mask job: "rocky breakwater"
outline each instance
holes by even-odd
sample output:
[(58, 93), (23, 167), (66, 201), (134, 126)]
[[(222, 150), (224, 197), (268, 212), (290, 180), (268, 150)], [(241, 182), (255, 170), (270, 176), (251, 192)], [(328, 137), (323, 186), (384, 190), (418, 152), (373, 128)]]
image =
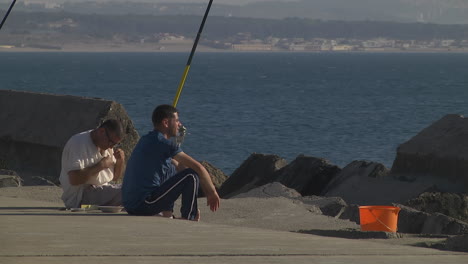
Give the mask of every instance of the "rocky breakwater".
[(397, 156), (390, 170), (382, 164), (370, 161), (353, 161), (342, 169), (324, 159), (300, 155), (290, 163), (276, 155), (252, 154), (223, 184), (220, 189), (220, 195), (224, 198), (249, 197), (285, 197), (310, 206), (310, 213), (320, 213), (331, 217), (350, 220), (359, 223), (359, 205), (393, 205), (401, 208), (398, 221), (398, 232), (403, 233), (449, 236), (444, 246), (456, 250), (468, 251), (468, 124), (468, 120), (458, 115), (447, 115), (398, 147)]
[[(403, 181), (392, 175), (390, 170), (380, 163), (365, 161), (353, 161), (342, 169), (323, 159), (305, 156), (301, 155), (289, 164), (283, 159), (275, 155), (260, 154), (254, 153), (223, 183), (220, 189), (220, 193), (224, 199), (255, 197), (265, 198), (274, 197), (282, 197), (290, 199), (307, 207), (311, 214), (320, 214), (339, 219), (352, 221), (359, 224), (359, 206), (368, 205), (384, 205), (397, 206), (401, 208), (398, 224), (398, 233), (415, 234), (429, 236), (445, 235), (449, 239), (443, 247), (455, 241), (462, 241), (468, 233), (468, 195), (460, 193), (447, 193), (435, 192), (434, 182), (413, 182)], [(457, 250), (468, 251), (468, 242), (462, 246), (457, 244)]]
[(118, 119), (123, 123), (126, 135), (120, 146), (127, 153), (131, 153), (139, 137), (131, 121), (122, 105), (116, 102), (95, 98), (89, 98), (5, 90), (0, 90), (0, 169), (14, 170), (23, 180), (23, 185), (34, 185), (40, 176), (46, 180), (57, 184), (61, 167), (61, 153), (66, 142), (74, 134), (97, 127), (103, 121), (110, 118)]
[(393, 163), (391, 171), (394, 176), (407, 181), (432, 181), (440, 191), (451, 191), (455, 189), (459, 192), (468, 193), (468, 118), (459, 115), (451, 114), (445, 116), (428, 127), (409, 140), (398, 147), (396, 157)]

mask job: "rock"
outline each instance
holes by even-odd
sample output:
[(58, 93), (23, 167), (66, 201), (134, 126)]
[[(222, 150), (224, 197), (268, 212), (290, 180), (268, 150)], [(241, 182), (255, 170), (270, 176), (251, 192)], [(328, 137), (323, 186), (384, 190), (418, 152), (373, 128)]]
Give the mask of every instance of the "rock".
[(310, 205), (314, 205), (320, 208), (322, 214), (333, 217), (340, 217), (340, 216), (345, 210), (348, 207), (346, 203), (342, 198), (338, 197), (331, 197), (311, 196), (306, 196), (298, 199), (304, 203)]
[(243, 162), (239, 168), (235, 170), (231, 176), (223, 183), (219, 191), (219, 195), (223, 198), (229, 198), (241, 193), (246, 192), (252, 189), (274, 181), (272, 177), (276, 171), (283, 167), (287, 164), (287, 161), (280, 157), (275, 155), (269, 155), (253, 153), (247, 160)]
[[(211, 179), (217, 191), (218, 190), (219, 192), (219, 189), (226, 180), (228, 178), (226, 174), (221, 170), (217, 168), (208, 162), (206, 161), (201, 161), (201, 163), (209, 173), (211, 177)], [(199, 192), (199, 197), (205, 197), (200, 187)]]
[(423, 130), (415, 136), (397, 148), (397, 155), (390, 172), (396, 177), (412, 180), (419, 177), (424, 178), (434, 176), (444, 180), (441, 182), (437, 182), (437, 187), (441, 190), (447, 192), (458, 192), (462, 191), (468, 194), (468, 119), (459, 115), (451, 114), (445, 116), (439, 120)]
[(363, 177), (380, 178), (384, 178), (389, 174), (389, 170), (382, 164), (374, 162), (364, 161), (354, 161), (343, 168), (340, 173), (331, 180), (327, 185), (322, 192), (323, 196), (324, 195), (329, 192), (331, 193), (333, 189), (343, 184), (351, 178), (356, 177), (362, 178)]
[(220, 188), (224, 182), (225, 182), (228, 177), (223, 171), (217, 168), (213, 165), (206, 161), (201, 161), (201, 163), (207, 170), (211, 176), (211, 179), (213, 183), (216, 188)]
[(463, 221), (468, 222), (468, 195), (464, 194), (446, 193), (442, 193), (439, 192), (435, 193), (423, 193), (418, 197), (410, 200), (405, 203), (405, 205), (430, 214), (436, 213), (440, 213), (454, 218)]
[(455, 251), (468, 252), (468, 234), (463, 235), (450, 237), (446, 240), (445, 248), (446, 250)]
[(327, 160), (319, 158), (311, 157), (300, 155), (296, 159), (286, 166), (276, 172), (273, 176), (274, 179), (288, 187), (296, 190), (304, 196), (313, 195), (319, 195), (332, 178), (336, 176), (341, 170), (340, 168), (334, 165), (330, 164)]
[(398, 216), (398, 232), (403, 233), (407, 233), (418, 234), (422, 233), (423, 227), (430, 214), (423, 212), (417, 210), (400, 204), (394, 204), (392, 205), (398, 207), (401, 209)]
[(250, 190), (250, 191), (243, 193), (237, 195), (230, 198), (271, 198), (280, 197), (289, 199), (293, 200), (293, 204), (303, 204), (304, 208), (306, 208), (310, 213), (323, 215), (322, 210), (315, 204), (309, 203), (305, 203), (302, 201), (302, 197), (300, 193), (293, 189), (287, 187), (278, 182), (274, 182)]
[(345, 167), (327, 186), (321, 196), (332, 197), (342, 197), (348, 204), (369, 205), (389, 205), (394, 202), (401, 203), (416, 197), (423, 192), (432, 187), (432, 183), (411, 182), (401, 181), (387, 175), (388, 170), (381, 164), (373, 162), (355, 161)]
[(6, 90), (0, 90), (0, 119), (3, 125), (0, 126), (0, 160), (10, 168), (21, 174), (25, 173), (39, 175), (47, 175), (47, 180), (58, 183), (61, 166), (61, 155), (64, 145), (72, 135), (97, 127), (102, 121), (112, 118), (120, 120), (123, 124), (126, 135), (121, 143), (121, 147), (125, 152), (128, 159), (139, 137), (131, 121), (122, 105), (116, 102), (95, 98), (90, 98)]
[(50, 181), (42, 177), (36, 176), (32, 176), (29, 180), (24, 182), (24, 186), (57, 186), (57, 185)]
[(4, 176), (8, 175), (13, 176), (18, 176), (16, 172), (11, 170), (4, 169), (0, 169), (0, 175), (6, 175)]
[(398, 218), (398, 232), (404, 233), (423, 234), (434, 234), (457, 235), (468, 233), (468, 223), (450, 217), (439, 213), (431, 214), (417, 210), (407, 206), (399, 204), (393, 204), (393, 205), (401, 208)]
[(309, 196), (303, 197), (300, 193), (293, 189), (289, 188), (278, 182), (274, 182), (252, 189), (247, 192), (239, 194), (230, 198), (262, 198), (283, 197), (295, 200), (299, 202), (304, 204), (309, 211), (316, 214), (320, 214), (334, 217), (338, 217), (343, 212), (347, 205), (340, 197), (331, 197)]
[(358, 224), (360, 224), (360, 219), (359, 206), (355, 204), (351, 204), (344, 208), (343, 212), (337, 217), (340, 219), (345, 219), (349, 220)]
[(22, 186), (22, 179), (17, 175), (15, 171), (8, 170), (4, 169), (0, 169), (0, 187), (18, 187)]
[(260, 198), (283, 197), (292, 199), (296, 199), (302, 197), (296, 190), (287, 187), (278, 182), (274, 182), (250, 190), (247, 192), (239, 194), (231, 198), (246, 198), (251, 197)]
[(0, 187), (18, 187), (22, 186), (21, 181), (21, 180), (18, 176), (10, 175), (0, 175)]
[(464, 234), (468, 233), (468, 223), (455, 219), (439, 213), (435, 213), (437, 214), (430, 215), (426, 220), (423, 226), (421, 233), (426, 234), (440, 234), (457, 235)]

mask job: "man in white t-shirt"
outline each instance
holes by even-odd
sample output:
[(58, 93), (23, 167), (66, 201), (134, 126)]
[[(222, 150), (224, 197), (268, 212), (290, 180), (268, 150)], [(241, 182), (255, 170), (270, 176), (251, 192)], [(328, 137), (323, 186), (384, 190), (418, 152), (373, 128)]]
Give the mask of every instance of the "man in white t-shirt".
[(76, 208), (81, 206), (81, 204), (103, 205), (121, 205), (121, 185), (109, 184), (109, 182), (114, 181), (122, 177), (125, 167), (125, 155), (123, 150), (119, 148), (113, 150), (114, 146), (120, 142), (124, 135), (123, 129), (121, 124), (118, 120), (110, 119), (103, 123), (98, 128), (80, 133), (71, 137), (65, 146), (62, 155), (62, 165), (60, 177), (60, 181), (63, 191), (62, 199), (67, 208)]

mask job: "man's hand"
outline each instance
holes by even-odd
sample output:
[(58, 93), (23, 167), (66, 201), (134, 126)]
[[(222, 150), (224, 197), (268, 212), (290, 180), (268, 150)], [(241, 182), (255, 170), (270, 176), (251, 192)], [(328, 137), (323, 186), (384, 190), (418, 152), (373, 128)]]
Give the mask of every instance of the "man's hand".
[(117, 149), (115, 149), (114, 152), (114, 156), (117, 161), (121, 161), (125, 160), (125, 154), (123, 150), (119, 148)]
[(215, 192), (209, 195), (206, 195), (207, 201), (207, 206), (209, 206), (211, 211), (216, 212), (220, 205), (220, 200), (219, 196), (215, 190)]
[(114, 165), (114, 164), (113, 160), (111, 156), (107, 156), (103, 158), (99, 161), (99, 163), (102, 169), (106, 169), (109, 168)]
[(125, 154), (123, 150), (119, 148), (115, 149), (114, 150), (114, 156), (116, 160), (116, 163), (114, 169), (114, 176), (113, 180), (116, 181), (121, 178), (122, 178), (123, 175), (125, 170)]
[(115, 165), (112, 156), (105, 156), (107, 157), (103, 157), (100, 161), (93, 165), (92, 166), (77, 170), (72, 170), (68, 172), (70, 184), (73, 185), (78, 185), (83, 184), (87, 182), (91, 179), (96, 179), (101, 171), (105, 169), (107, 169)]
[(182, 165), (192, 169), (199, 175), (200, 179), (200, 185), (207, 198), (207, 204), (213, 212), (217, 210), (220, 206), (220, 200), (219, 196), (211, 179), (209, 172), (197, 161), (188, 155), (183, 152), (180, 152), (172, 158), (174, 159)]

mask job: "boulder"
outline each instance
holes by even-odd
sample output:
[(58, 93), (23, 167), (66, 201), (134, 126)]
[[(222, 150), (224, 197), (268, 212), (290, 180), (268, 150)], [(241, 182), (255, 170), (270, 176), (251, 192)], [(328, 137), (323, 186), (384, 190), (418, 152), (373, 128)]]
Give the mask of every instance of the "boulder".
[(355, 204), (351, 204), (346, 207), (345, 207), (343, 211), (338, 217), (340, 219), (344, 219), (349, 220), (358, 224), (360, 224), (360, 217), (359, 210), (359, 206)]
[(426, 234), (440, 234), (455, 235), (468, 234), (468, 223), (455, 219), (439, 213), (434, 214), (429, 216), (424, 223), (422, 228), (421, 233)]
[(391, 173), (396, 177), (412, 180), (418, 177), (437, 177), (444, 180), (443, 182), (438, 182), (437, 187), (441, 190), (447, 192), (455, 192), (462, 191), (468, 194), (468, 119), (459, 115), (451, 114), (445, 116), (428, 127), (406, 142), (400, 145), (397, 149), (397, 154), (391, 169)]
[(0, 187), (18, 187), (22, 186), (22, 181), (20, 177), (16, 175), (2, 175), (0, 172)]
[(1, 169), (0, 167), (0, 175), (9, 176), (18, 176), (18, 175), (15, 171), (6, 169)]
[(374, 162), (364, 161), (353, 161), (344, 168), (342, 169), (340, 173), (331, 180), (327, 185), (322, 192), (322, 196), (329, 192), (332, 193), (334, 188), (338, 188), (341, 184), (346, 184), (345, 182), (349, 180), (354, 177), (363, 178), (367, 177), (376, 178), (382, 178), (386, 177), (389, 173), (389, 169), (388, 169), (382, 164)]
[(295, 190), (287, 187), (278, 182), (274, 182), (250, 190), (247, 192), (239, 194), (231, 198), (247, 198), (251, 197), (260, 198), (283, 197), (293, 199), (297, 199), (303, 197)]
[[(211, 177), (211, 179), (217, 191), (218, 190), (219, 192), (219, 189), (224, 182), (228, 178), (226, 174), (221, 170), (217, 168), (208, 162), (206, 161), (201, 161), (201, 163), (209, 173)], [(202, 191), (200, 187), (199, 193), (199, 197), (204, 197), (203, 191)]]
[(432, 183), (411, 182), (401, 181), (390, 176), (387, 176), (388, 170), (384, 165), (375, 162), (357, 161), (353, 161), (342, 170), (325, 188), (321, 196), (332, 197), (342, 197), (348, 204), (367, 205), (389, 205), (394, 202), (403, 203), (409, 199), (414, 198), (432, 187)]
[(463, 221), (468, 222), (468, 195), (464, 194), (449, 193), (431, 192), (425, 192), (427, 193), (422, 193), (419, 197), (409, 200), (404, 204), (417, 210), (431, 214), (436, 213), (440, 213), (454, 218)]
[(440, 213), (435, 213), (433, 214), (425, 212), (400, 204), (393, 204), (393, 205), (401, 208), (398, 217), (398, 232), (404, 233), (423, 234), (433, 234), (458, 235), (468, 233), (468, 223), (458, 220)]
[(52, 182), (51, 181), (39, 176), (33, 176), (28, 179), (29, 180), (24, 182), (24, 186), (58, 186)]
[(252, 189), (273, 181), (274, 181), (272, 177), (276, 171), (288, 164), (286, 160), (278, 156), (274, 155), (258, 154), (254, 153), (250, 155), (248, 159), (243, 162), (239, 168), (235, 170), (231, 176), (223, 183), (219, 191), (219, 195), (223, 198), (229, 198), (241, 193), (246, 192)]
[(303, 203), (317, 206), (321, 211), (323, 215), (325, 215), (339, 218), (348, 206), (347, 204), (342, 198), (338, 197), (326, 197), (316, 196), (312, 195), (314, 196), (306, 196), (298, 199), (303, 202)]
[(320, 158), (304, 156), (305, 155), (299, 155), (296, 159), (286, 166), (279, 170), (273, 175), (274, 181), (277, 181), (288, 187), (296, 190), (304, 196), (313, 195), (320, 195), (323, 190), (333, 177), (335, 177), (341, 170), (340, 168), (334, 165), (330, 164), (327, 160)]
[(250, 190), (247, 192), (239, 194), (231, 198), (263, 198), (282, 197), (291, 199), (297, 201), (297, 203), (303, 203), (309, 211), (315, 214), (320, 214), (334, 217), (338, 217), (344, 210), (347, 206), (346, 202), (339, 197), (329, 197), (311, 196), (307, 196), (303, 197), (300, 193), (293, 189), (289, 188), (278, 182), (274, 182)]
[(23, 181), (15, 171), (3, 169), (0, 169), (0, 187), (19, 187), (23, 185)]
[(399, 204), (392, 204), (401, 209), (398, 216), (398, 232), (403, 233), (407, 233), (418, 234), (422, 233), (423, 227), (430, 214), (423, 212), (417, 210), (410, 207)]
[(122, 105), (116, 102), (97, 98), (87, 98), (74, 96), (56, 95), (6, 90), (0, 90), (0, 119), (2, 123), (0, 127), (0, 160), (10, 168), (21, 174), (25, 180), (30, 175), (36, 176), (40, 175), (54, 183), (58, 183), (61, 166), (61, 155), (64, 145), (73, 134), (95, 128), (105, 120), (112, 118), (120, 120), (123, 124), (126, 135), (122, 142), (121, 147), (125, 152), (128, 159), (139, 137), (131, 121)]
[(450, 237), (446, 240), (445, 247), (446, 250), (455, 251), (468, 252), (468, 234), (464, 234), (466, 235), (462, 235)]

